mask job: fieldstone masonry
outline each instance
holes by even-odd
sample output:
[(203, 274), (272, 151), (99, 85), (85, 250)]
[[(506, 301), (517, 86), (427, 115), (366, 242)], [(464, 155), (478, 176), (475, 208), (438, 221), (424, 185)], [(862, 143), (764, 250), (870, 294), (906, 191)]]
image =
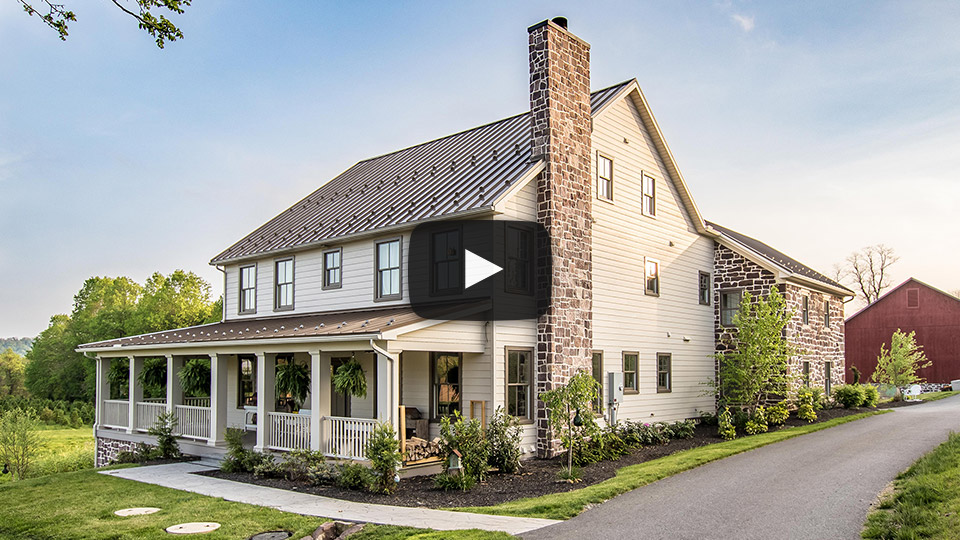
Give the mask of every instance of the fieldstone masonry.
[[(538, 221), (543, 224), (548, 234), (553, 273), (548, 279), (537, 279), (542, 287), (549, 287), (551, 300), (537, 326), (538, 337), (536, 386), (538, 394), (564, 384), (580, 369), (590, 369), (592, 344), (592, 264), (591, 129), (589, 45), (566, 30), (564, 22), (546, 21), (529, 28), (530, 91), (532, 118), (532, 159), (545, 159), (546, 166), (537, 183)], [(549, 458), (562, 448), (549, 429), (546, 407), (538, 402), (537, 417), (537, 439), (538, 455)]]
[[(785, 330), (785, 337), (800, 353), (789, 360), (791, 373), (802, 378), (804, 362), (810, 362), (809, 383), (811, 387), (824, 387), (826, 371), (824, 363), (831, 362), (830, 372), (832, 388), (844, 383), (844, 335), (843, 302), (841, 297), (822, 293), (790, 283), (778, 283), (774, 274), (723, 245), (716, 244), (714, 258), (715, 341), (717, 353), (727, 350), (726, 342), (735, 335), (736, 329), (720, 325), (720, 296), (723, 291), (735, 290), (746, 291), (755, 296), (767, 294), (771, 286), (776, 285), (785, 299), (787, 308), (794, 313)], [(803, 323), (803, 297), (808, 297), (808, 323)], [(826, 327), (824, 313), (828, 301), (830, 312), (830, 326)]]
[(106, 438), (96, 437), (95, 467), (102, 467), (108, 465), (115, 460), (119, 453), (125, 451), (133, 451), (135, 447), (136, 443), (132, 442)]

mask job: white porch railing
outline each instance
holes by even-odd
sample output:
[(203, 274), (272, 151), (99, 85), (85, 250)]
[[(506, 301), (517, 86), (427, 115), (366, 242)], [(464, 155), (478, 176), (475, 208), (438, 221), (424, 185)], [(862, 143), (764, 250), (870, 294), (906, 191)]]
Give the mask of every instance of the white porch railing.
[(267, 447), (273, 450), (288, 451), (310, 448), (310, 416), (290, 413), (268, 412), (267, 417), (268, 430), (267, 435)]
[(321, 418), (322, 450), (325, 455), (331, 457), (351, 459), (365, 459), (365, 452), (370, 436), (377, 424), (377, 420), (341, 417), (328, 417)]
[(101, 424), (106, 427), (121, 429), (127, 429), (129, 422), (129, 400), (103, 400), (103, 409), (101, 413)]
[(200, 407), (211, 407), (211, 397), (183, 397), (183, 404), (187, 406)]
[(166, 405), (163, 401), (159, 403), (150, 401), (152, 402), (136, 402), (137, 431), (145, 432), (155, 425), (158, 416), (166, 411)]
[(182, 437), (201, 439), (209, 439), (210, 435), (211, 421), (211, 412), (209, 407), (205, 407), (182, 405), (174, 405), (174, 412), (178, 422), (174, 433)]

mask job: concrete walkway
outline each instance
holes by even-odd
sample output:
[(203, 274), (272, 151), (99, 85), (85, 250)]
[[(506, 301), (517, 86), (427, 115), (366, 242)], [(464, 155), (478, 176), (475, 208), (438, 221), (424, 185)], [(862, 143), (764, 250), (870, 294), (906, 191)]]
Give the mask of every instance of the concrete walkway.
[(934, 402), (900, 408), (893, 412), (848, 423), (719, 460), (631, 491), (586, 511), (571, 520), (522, 535), (526, 539), (546, 539), (551, 540), (592, 538), (696, 539), (858, 539), (868, 508), (882, 489), (913, 462), (946, 440), (950, 431), (960, 431), (960, 395)]
[(192, 473), (211, 469), (195, 463), (177, 463), (107, 471), (101, 474), (147, 483), (253, 505), (268, 507), (287, 512), (354, 522), (364, 522), (441, 530), (480, 529), (518, 534), (558, 523), (554, 520), (487, 515), (420, 508), (389, 506), (354, 502), (242, 483), (193, 474)]

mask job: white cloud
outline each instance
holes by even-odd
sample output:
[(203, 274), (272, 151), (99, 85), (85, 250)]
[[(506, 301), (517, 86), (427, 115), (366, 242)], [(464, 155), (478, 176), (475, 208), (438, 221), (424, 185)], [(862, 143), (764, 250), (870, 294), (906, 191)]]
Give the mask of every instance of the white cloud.
[(731, 15), (731, 19), (740, 26), (743, 31), (748, 32), (752, 31), (755, 26), (755, 20), (753, 16), (749, 16), (738, 14)]

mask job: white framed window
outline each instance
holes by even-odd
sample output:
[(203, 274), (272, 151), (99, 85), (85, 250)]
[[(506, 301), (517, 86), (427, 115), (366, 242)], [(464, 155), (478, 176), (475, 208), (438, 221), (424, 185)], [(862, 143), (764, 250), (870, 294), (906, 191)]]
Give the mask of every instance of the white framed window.
[(522, 419), (532, 419), (531, 384), (532, 379), (533, 353), (532, 349), (507, 349), (507, 389), (507, 414)]
[(622, 352), (622, 365), (624, 376), (624, 391), (630, 393), (639, 393), (638, 373), (639, 357), (639, 352)]
[(333, 289), (342, 287), (342, 248), (332, 249), (323, 253), (323, 289)]
[(742, 294), (742, 290), (726, 290), (720, 292), (720, 324), (724, 327), (730, 327), (734, 326), (734, 317), (739, 310)]
[(392, 300), (401, 298), (401, 238), (376, 242), (376, 274), (375, 295), (377, 300)]
[(613, 201), (613, 160), (598, 153), (597, 162), (597, 198)]
[(256, 265), (240, 267), (239, 272), (239, 314), (256, 313)]
[(642, 215), (654, 217), (656, 214), (656, 181), (653, 177), (643, 172), (642, 177)]
[(274, 310), (279, 311), (290, 310), (294, 309), (294, 258), (288, 258), (275, 261), (275, 297)]
[(659, 296), (660, 292), (660, 284), (659, 261), (645, 257), (644, 261), (645, 277), (644, 281), (645, 285), (645, 294), (653, 296)]
[(658, 393), (668, 393), (672, 391), (672, 353), (657, 353), (657, 389)]

